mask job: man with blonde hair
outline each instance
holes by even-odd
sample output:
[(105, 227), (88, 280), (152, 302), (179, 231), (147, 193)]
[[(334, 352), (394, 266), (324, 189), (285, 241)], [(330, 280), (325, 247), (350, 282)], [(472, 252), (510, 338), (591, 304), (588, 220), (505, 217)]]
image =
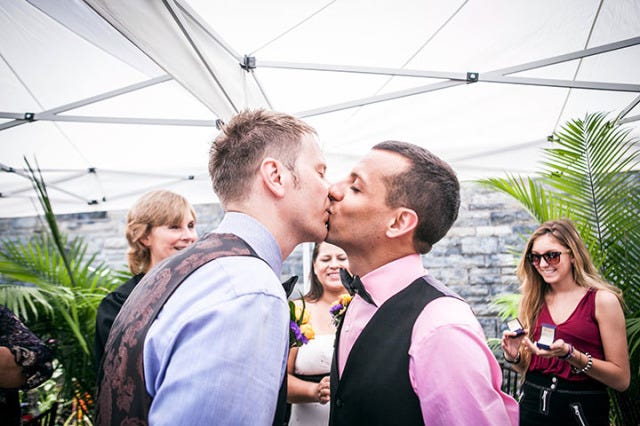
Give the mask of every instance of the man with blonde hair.
[[(223, 129), (212, 145), (209, 166), (213, 186), (225, 211), (222, 221), (216, 230), (154, 268), (142, 280), (125, 304), (112, 329), (104, 359), (104, 376), (100, 384), (97, 422), (101, 425), (121, 424), (212, 425), (265, 425), (274, 422), (280, 387), (286, 371), (289, 317), (287, 299), (279, 279), (283, 261), (300, 242), (324, 240), (329, 207), (328, 184), (324, 177), (326, 166), (314, 129), (292, 116), (264, 110), (239, 112)], [(154, 288), (166, 288), (160, 295)]]

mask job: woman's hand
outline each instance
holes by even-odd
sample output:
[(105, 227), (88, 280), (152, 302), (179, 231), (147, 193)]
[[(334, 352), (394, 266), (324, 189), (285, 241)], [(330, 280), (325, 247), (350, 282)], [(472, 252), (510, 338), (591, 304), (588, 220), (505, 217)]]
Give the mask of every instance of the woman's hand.
[(326, 375), (318, 384), (318, 402), (322, 404), (327, 404), (330, 400), (330, 377)]
[(528, 351), (537, 356), (546, 358), (559, 357), (563, 357), (567, 355), (571, 347), (562, 339), (558, 339), (550, 345), (548, 350), (540, 348), (533, 342), (532, 342), (528, 337), (524, 339), (524, 342)]
[(518, 358), (519, 353), (519, 349), (528, 331), (525, 328), (524, 333), (519, 334), (508, 330), (503, 332), (503, 336), (501, 344), (502, 349), (508, 360), (512, 361)]

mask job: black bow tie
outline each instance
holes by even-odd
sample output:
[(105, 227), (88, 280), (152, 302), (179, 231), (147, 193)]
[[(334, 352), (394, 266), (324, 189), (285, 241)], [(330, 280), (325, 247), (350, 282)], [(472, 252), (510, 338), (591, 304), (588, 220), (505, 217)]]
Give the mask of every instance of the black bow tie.
[(357, 294), (364, 300), (368, 303), (377, 306), (373, 300), (370, 294), (365, 289), (361, 280), (357, 275), (353, 276), (345, 269), (340, 269), (340, 275), (342, 283), (347, 290), (351, 295)]
[(293, 276), (290, 278), (281, 284), (282, 285), (285, 291), (287, 298), (290, 296), (293, 290), (298, 279), (298, 276)]

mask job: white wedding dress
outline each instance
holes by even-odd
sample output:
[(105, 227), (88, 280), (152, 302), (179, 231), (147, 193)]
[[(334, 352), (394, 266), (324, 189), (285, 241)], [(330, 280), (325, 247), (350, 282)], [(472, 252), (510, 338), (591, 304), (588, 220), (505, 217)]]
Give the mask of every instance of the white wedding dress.
[[(304, 375), (329, 375), (333, 354), (334, 334), (328, 334), (324, 335), (317, 335), (306, 344), (299, 347), (294, 367), (295, 374)], [(319, 403), (302, 403), (298, 404), (292, 404), (291, 415), (289, 423), (290, 426), (327, 426), (329, 419), (329, 412), (330, 408), (329, 403), (323, 405)]]

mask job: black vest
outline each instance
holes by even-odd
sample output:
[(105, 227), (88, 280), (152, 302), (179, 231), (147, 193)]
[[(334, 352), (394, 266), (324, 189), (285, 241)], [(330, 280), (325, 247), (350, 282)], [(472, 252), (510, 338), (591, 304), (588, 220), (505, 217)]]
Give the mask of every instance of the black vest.
[[(104, 426), (128, 424), (147, 425), (151, 398), (146, 391), (142, 358), (145, 337), (149, 328), (168, 299), (189, 275), (205, 264), (218, 258), (230, 256), (246, 256), (259, 257), (246, 242), (232, 234), (218, 234), (212, 233), (205, 236), (184, 250), (167, 259), (161, 268), (154, 268), (144, 277), (131, 294), (114, 322), (105, 349), (102, 374), (98, 379), (99, 386), (96, 404), (96, 425)], [(278, 408), (274, 424), (281, 425), (281, 411), (286, 395), (286, 387), (280, 391)]]
[(341, 324), (337, 332), (331, 375), (331, 411), (329, 425), (336, 426), (371, 425), (424, 425), (419, 400), (410, 383), (409, 370), (409, 351), (414, 323), (427, 304), (442, 296), (456, 296), (429, 275), (416, 280), (406, 288), (386, 301), (377, 311), (365, 327), (353, 346), (346, 362), (342, 377), (338, 381), (337, 360)]

